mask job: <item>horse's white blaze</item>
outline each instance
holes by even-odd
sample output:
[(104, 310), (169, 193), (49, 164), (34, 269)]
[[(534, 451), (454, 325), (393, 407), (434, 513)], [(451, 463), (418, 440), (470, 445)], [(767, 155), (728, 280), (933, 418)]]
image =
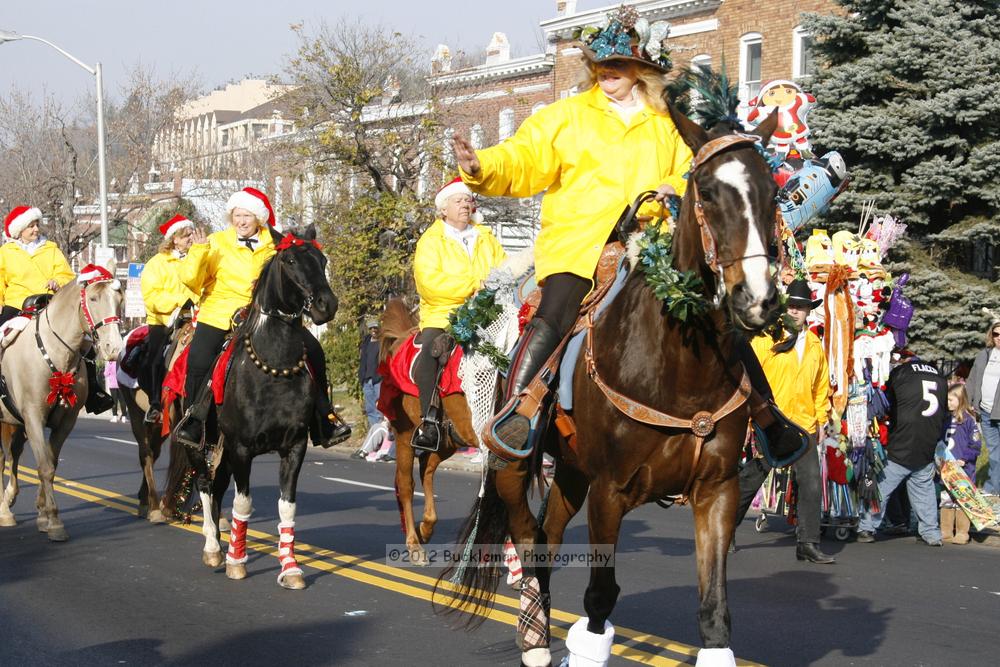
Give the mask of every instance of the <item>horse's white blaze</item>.
[(294, 523), (296, 508), (295, 503), (291, 503), (283, 499), (279, 499), (278, 503), (279, 517), (282, 523)]
[(758, 304), (766, 298), (769, 287), (769, 268), (761, 236), (756, 229), (750, 197), (749, 174), (742, 162), (733, 160), (725, 163), (716, 170), (715, 177), (736, 190), (742, 199), (744, 216), (748, 226), (747, 235), (747, 244), (742, 263), (747, 288), (753, 298), (754, 303)]
[(252, 504), (250, 496), (237, 492), (234, 499), (233, 508), (233, 517), (245, 521), (249, 520), (252, 513)]
[(204, 552), (217, 552), (221, 551), (221, 547), (216, 535), (217, 531), (217, 527), (213, 519), (212, 510), (212, 498), (208, 493), (200, 492), (200, 497), (203, 510), (203, 522), (202, 531), (205, 538)]

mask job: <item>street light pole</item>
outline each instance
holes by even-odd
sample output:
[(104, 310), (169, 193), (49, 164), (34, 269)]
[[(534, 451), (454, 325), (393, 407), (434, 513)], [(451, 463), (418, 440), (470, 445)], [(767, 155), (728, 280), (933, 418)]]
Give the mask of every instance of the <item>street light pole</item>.
[(101, 223), (101, 249), (108, 249), (108, 217), (106, 155), (104, 120), (103, 78), (101, 63), (97, 63), (95, 67), (91, 67), (53, 43), (43, 38), (29, 35), (22, 35), (12, 31), (0, 30), (0, 44), (9, 41), (15, 41), (23, 39), (37, 41), (48, 45), (95, 77), (96, 81), (97, 105), (97, 123), (99, 186), (99, 203)]

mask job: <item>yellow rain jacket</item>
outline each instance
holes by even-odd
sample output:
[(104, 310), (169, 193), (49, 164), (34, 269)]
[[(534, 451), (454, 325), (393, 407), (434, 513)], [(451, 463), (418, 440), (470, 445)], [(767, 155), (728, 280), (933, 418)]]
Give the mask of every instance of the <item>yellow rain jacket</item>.
[(186, 257), (180, 263), (180, 279), (187, 287), (200, 296), (200, 306), (197, 316), (197, 321), (219, 329), (228, 330), (232, 316), (236, 310), (250, 303), (253, 285), (265, 264), (275, 253), (273, 240), (268, 229), (262, 226), (259, 231), (259, 241), (253, 251), (237, 241), (237, 234), (234, 228), (230, 227), (222, 231), (211, 234), (207, 243), (193, 244)]
[[(476, 178), (462, 171), (461, 176), (473, 191), (490, 196), (529, 197), (546, 190), (541, 209), (541, 231), (535, 243), (536, 278), (540, 281), (552, 274), (566, 272), (591, 280), (603, 247), (623, 210), (644, 190), (654, 189), (663, 184), (671, 184), (680, 196), (687, 186), (683, 176), (689, 170), (692, 154), (669, 117), (646, 107), (632, 117), (627, 127), (597, 84), (589, 91), (555, 102), (528, 117), (513, 136), (496, 146), (476, 152), (482, 169)], [(645, 206), (641, 214), (657, 214), (659, 204)]]
[(486, 225), (476, 225), (478, 233), (471, 258), (458, 241), (447, 236), (444, 227), (446, 223), (438, 219), (423, 233), (416, 246), (413, 262), (416, 288), (420, 298), (420, 329), (429, 327), (444, 328), (448, 325), (448, 315), (477, 290), (492, 268), (502, 262), (506, 256), (504, 250)]
[(829, 415), (830, 380), (828, 366), (821, 342), (814, 333), (807, 331), (805, 345), (801, 362), (794, 348), (788, 352), (777, 354), (772, 350), (773, 342), (769, 336), (759, 336), (752, 339), (751, 345), (761, 363), (774, 395), (777, 406), (789, 419), (810, 433), (815, 432), (818, 427), (827, 423)]
[(56, 244), (51, 241), (46, 241), (30, 256), (17, 241), (11, 240), (0, 247), (0, 299), (4, 305), (20, 309), (27, 296), (46, 293), (48, 289), (47, 284), (49, 280), (55, 280), (60, 287), (74, 280), (76, 275), (70, 267), (65, 257)]
[(159, 252), (146, 263), (142, 271), (140, 283), (143, 300), (147, 313), (147, 325), (168, 325), (173, 312), (188, 300), (197, 303), (199, 297), (181, 282), (180, 275), (181, 260), (172, 253)]

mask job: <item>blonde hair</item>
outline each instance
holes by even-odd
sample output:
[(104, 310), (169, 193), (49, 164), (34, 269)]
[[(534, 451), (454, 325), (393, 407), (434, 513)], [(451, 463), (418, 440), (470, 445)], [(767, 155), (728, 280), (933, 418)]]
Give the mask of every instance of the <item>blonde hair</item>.
[(985, 337), (985, 344), (987, 349), (997, 347), (993, 334), (994, 329), (1000, 328), (1000, 321), (993, 321), (990, 325), (986, 330)]
[[(626, 60), (618, 62), (624, 62), (631, 67), (631, 74), (635, 76), (637, 81), (638, 92), (646, 106), (661, 114), (668, 114), (667, 105), (664, 97), (667, 81), (666, 75), (660, 72), (651, 65), (646, 65), (633, 61)], [(593, 62), (585, 56), (582, 56), (583, 71), (580, 86), (589, 89), (598, 83), (597, 69), (600, 64)]]
[(183, 229), (166, 238), (162, 239), (157, 249), (158, 253), (168, 254), (174, 250), (175, 246), (175, 242), (179, 235), (186, 231), (193, 234), (193, 230), (187, 229)]
[(959, 404), (956, 410), (952, 413), (957, 423), (962, 424), (966, 417), (973, 417), (973, 413), (965, 386), (959, 383), (956, 383), (949, 386), (948, 395), (955, 395), (958, 399)]

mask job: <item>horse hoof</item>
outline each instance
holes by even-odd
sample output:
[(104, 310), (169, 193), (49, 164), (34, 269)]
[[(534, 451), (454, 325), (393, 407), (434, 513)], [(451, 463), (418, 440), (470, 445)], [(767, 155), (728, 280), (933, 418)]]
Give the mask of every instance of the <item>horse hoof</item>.
[(63, 542), (69, 539), (68, 533), (63, 526), (55, 526), (48, 529), (47, 533), (49, 541), (58, 542)]
[(292, 573), (293, 574), (288, 574), (278, 580), (279, 585), (283, 588), (290, 590), (301, 590), (305, 588), (306, 584), (303, 575)]
[(231, 526), (228, 520), (224, 517), (220, 517), (219, 524), (219, 530), (224, 533), (231, 531)]
[(137, 513), (137, 517), (141, 519), (142, 518), (147, 518), (149, 513), (149, 505), (139, 505)]
[(226, 563), (226, 574), (227, 578), (235, 580), (241, 580), (246, 578), (246, 568), (244, 564), (240, 563)]
[(8, 515), (0, 515), (0, 527), (12, 527), (17, 525), (16, 519), (12, 513)]
[(38, 532), (48, 532), (49, 528), (49, 519), (45, 517), (39, 516), (36, 521)]
[(154, 510), (148, 513), (147, 519), (150, 523), (157, 524), (165, 523), (167, 521), (160, 510)]
[(411, 549), (409, 553), (411, 565), (419, 567), (426, 567), (429, 563), (429, 559), (425, 550), (421, 549)]
[(222, 565), (224, 559), (221, 550), (219, 551), (203, 551), (202, 561), (204, 565), (214, 569)]

